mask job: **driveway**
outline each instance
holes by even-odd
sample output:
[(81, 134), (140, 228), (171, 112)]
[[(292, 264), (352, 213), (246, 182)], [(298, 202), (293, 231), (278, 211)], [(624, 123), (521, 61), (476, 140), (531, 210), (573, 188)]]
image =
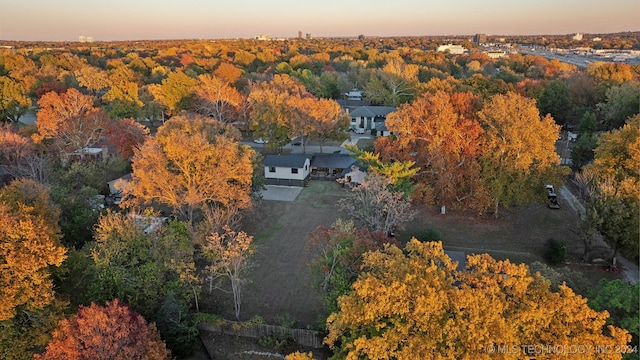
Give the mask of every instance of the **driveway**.
[(302, 190), (303, 187), (270, 185), (266, 185), (266, 189), (261, 192), (262, 198), (265, 200), (287, 201), (289, 202), (294, 201)]

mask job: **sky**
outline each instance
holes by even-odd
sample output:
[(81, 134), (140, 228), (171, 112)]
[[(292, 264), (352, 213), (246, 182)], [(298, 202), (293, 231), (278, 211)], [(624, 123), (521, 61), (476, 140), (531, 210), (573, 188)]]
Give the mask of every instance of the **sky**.
[(439, 0), (227, 0), (100, 0), (0, 0), (0, 40), (37, 41), (77, 41), (79, 36), (93, 37), (95, 41), (180, 39), (252, 38), (261, 34), (283, 38), (297, 37), (298, 31), (316, 37), (387, 36), (468, 35), (479, 33), (491, 35), (541, 35), (583, 33), (606, 33), (626, 31), (640, 31), (640, 0), (634, 0)]

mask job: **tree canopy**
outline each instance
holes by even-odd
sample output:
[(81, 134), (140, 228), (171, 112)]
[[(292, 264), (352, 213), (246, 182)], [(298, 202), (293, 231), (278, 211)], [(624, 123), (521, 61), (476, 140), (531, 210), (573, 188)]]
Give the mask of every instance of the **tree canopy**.
[(76, 315), (61, 321), (44, 353), (40, 355), (35, 355), (35, 360), (104, 360), (108, 359), (117, 360), (167, 360), (171, 359), (170, 353), (161, 339), (155, 325), (147, 323), (143, 317), (129, 309), (127, 305), (120, 303), (117, 299), (106, 303), (105, 307), (94, 304), (86, 307), (81, 307)]
[[(499, 354), (501, 358), (521, 358), (528, 355), (521, 344), (532, 344), (542, 346), (566, 346), (577, 344), (591, 347), (592, 351), (582, 354), (583, 358), (598, 359), (604, 355), (593, 350), (597, 346), (624, 347), (631, 338), (625, 330), (606, 324), (608, 312), (597, 312), (587, 307), (587, 300), (576, 294), (568, 287), (561, 285), (558, 292), (551, 292), (549, 282), (537, 274), (530, 274), (526, 266), (513, 264), (508, 261), (496, 261), (486, 254), (467, 257), (466, 270), (456, 270), (456, 265), (445, 255), (440, 242), (422, 243), (413, 238), (403, 250), (393, 246), (365, 255), (362, 271), (351, 293), (338, 299), (340, 310), (327, 318), (328, 335), (324, 341), (336, 352), (336, 358), (416, 359), (446, 358), (469, 359), (491, 359), (497, 355), (491, 351), (507, 345), (510, 350), (515, 345), (519, 351)], [(612, 359), (620, 359), (622, 354), (606, 354)]]

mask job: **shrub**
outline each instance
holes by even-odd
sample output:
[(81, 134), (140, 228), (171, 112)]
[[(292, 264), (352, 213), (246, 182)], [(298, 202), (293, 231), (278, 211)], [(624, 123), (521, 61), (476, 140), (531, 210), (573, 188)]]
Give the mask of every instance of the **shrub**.
[(429, 228), (429, 229), (419, 232), (416, 236), (417, 239), (423, 242), (430, 241), (441, 241), (442, 239), (440, 233), (436, 230), (432, 228)]
[(556, 240), (552, 238), (549, 238), (546, 243), (546, 251), (547, 259), (551, 265), (556, 265), (561, 263), (565, 261), (566, 257), (566, 245), (562, 241)]

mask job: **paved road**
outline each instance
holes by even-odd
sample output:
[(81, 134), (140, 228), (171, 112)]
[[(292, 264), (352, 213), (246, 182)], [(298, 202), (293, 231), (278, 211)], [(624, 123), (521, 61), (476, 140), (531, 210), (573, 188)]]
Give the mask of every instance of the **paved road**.
[[(636, 284), (640, 279), (640, 268), (634, 262), (627, 259), (620, 255), (617, 255), (616, 259), (617, 261), (618, 268), (621, 269), (624, 279), (632, 284)], [(565, 185), (560, 190), (560, 196), (565, 199), (565, 200), (573, 210), (583, 215), (585, 214), (586, 210), (584, 206), (571, 192)]]

